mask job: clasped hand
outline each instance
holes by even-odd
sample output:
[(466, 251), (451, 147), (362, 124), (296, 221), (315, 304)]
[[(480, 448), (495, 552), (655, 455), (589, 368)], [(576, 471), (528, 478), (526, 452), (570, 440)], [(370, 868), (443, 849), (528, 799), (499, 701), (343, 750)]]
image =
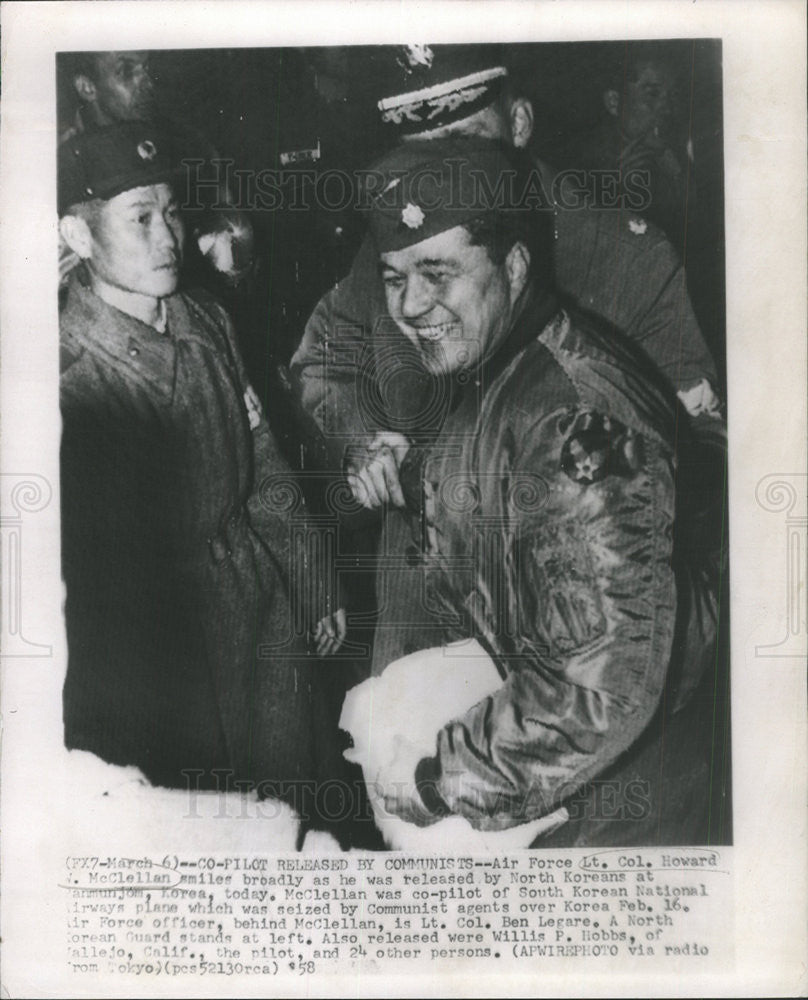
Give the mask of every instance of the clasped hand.
[(399, 471), (401, 464), (409, 449), (410, 444), (406, 437), (398, 432), (379, 432), (371, 443), (350, 461), (347, 468), (347, 481), (357, 503), (369, 509), (375, 509), (387, 503), (400, 507), (404, 506), (405, 502), (399, 479)]

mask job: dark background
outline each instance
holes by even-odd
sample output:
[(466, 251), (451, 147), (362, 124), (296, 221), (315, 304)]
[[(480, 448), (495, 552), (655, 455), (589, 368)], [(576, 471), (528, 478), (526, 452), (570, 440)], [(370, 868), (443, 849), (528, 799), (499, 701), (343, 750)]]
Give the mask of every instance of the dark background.
[[(382, 125), (376, 107), (391, 57), (387, 46), (279, 49), (157, 50), (150, 54), (157, 104), (164, 115), (200, 136), (200, 146), (232, 159), (237, 170), (279, 170), (281, 153), (319, 147), (320, 159), (300, 165), (308, 171), (352, 170), (366, 167), (394, 141)], [(656, 52), (675, 67), (684, 139), (691, 139), (695, 161), (689, 179), (686, 242), (678, 241), (697, 315), (718, 367), (721, 393), (725, 395), (725, 338), (721, 41), (703, 39), (656, 42), (535, 43), (504, 46), (505, 60), (517, 89), (532, 99), (535, 116), (533, 152), (543, 160), (562, 168), (569, 143), (604, 120), (602, 93), (616, 67), (627, 66), (633, 47)], [(347, 272), (362, 231), (356, 213), (312, 208), (308, 211), (251, 211), (265, 295), (228, 303), (235, 310), (244, 350), (259, 393), (267, 397), (266, 373), (278, 363), (287, 363), (297, 344), (308, 316), (321, 294)], [(70, 80), (59, 74), (59, 125), (68, 127), (78, 107)]]

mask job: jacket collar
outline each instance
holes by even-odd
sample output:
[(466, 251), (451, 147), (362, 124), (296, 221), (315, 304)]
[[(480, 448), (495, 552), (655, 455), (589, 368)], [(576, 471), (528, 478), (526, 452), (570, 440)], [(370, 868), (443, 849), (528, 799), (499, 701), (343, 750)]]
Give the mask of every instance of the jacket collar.
[[(515, 303), (508, 330), (503, 340), (494, 353), (483, 360), (476, 369), (439, 377), (443, 388), (440, 398), (449, 400), (447, 410), (442, 413), (440, 424), (414, 433), (410, 432), (414, 446), (430, 447), (438, 436), (448, 413), (454, 412), (468, 397), (480, 400), (498, 377), (519, 353), (540, 335), (545, 326), (559, 313), (561, 308), (554, 291), (536, 288), (531, 281)], [(419, 448), (410, 448), (413, 455)]]
[(539, 289), (530, 281), (515, 303), (508, 331), (503, 341), (494, 354), (482, 363), (483, 385), (489, 386), (507, 366), (513, 358), (535, 339), (545, 327), (560, 311), (560, 304), (554, 292), (548, 289)]
[(485, 358), (473, 373), (456, 373), (451, 380), (451, 409), (455, 409), (471, 390), (472, 385), (483, 395), (518, 353), (533, 341), (561, 309), (554, 291), (536, 288), (531, 281), (515, 302), (507, 333), (494, 353)]
[(187, 308), (181, 296), (175, 295), (166, 299), (167, 331), (163, 333), (108, 304), (92, 291), (85, 274), (75, 273), (71, 278), (67, 302), (60, 318), (60, 335), (64, 346), (76, 352), (83, 350), (115, 367), (121, 374), (146, 384), (162, 398), (169, 402), (173, 396), (175, 377), (175, 342), (190, 325)]

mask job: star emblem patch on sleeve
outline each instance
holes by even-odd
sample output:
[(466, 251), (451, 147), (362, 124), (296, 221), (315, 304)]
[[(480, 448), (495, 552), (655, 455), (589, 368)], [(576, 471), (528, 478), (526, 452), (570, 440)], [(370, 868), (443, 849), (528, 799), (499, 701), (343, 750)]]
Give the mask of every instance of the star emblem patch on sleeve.
[(611, 474), (616, 475), (631, 476), (642, 464), (641, 439), (632, 431), (619, 422), (599, 413), (588, 411), (578, 415), (572, 424), (562, 448), (560, 464), (562, 469), (571, 480), (585, 487), (601, 481)]

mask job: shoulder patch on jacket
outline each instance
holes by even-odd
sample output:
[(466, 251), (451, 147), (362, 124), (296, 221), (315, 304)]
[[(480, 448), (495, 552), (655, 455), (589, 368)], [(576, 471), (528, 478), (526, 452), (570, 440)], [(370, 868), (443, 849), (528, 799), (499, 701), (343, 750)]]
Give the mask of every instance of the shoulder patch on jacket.
[(641, 438), (633, 431), (614, 419), (594, 411), (586, 411), (562, 422), (560, 430), (567, 435), (562, 447), (560, 463), (562, 470), (571, 480), (584, 486), (599, 482), (609, 475), (632, 476), (641, 466), (643, 459)]

